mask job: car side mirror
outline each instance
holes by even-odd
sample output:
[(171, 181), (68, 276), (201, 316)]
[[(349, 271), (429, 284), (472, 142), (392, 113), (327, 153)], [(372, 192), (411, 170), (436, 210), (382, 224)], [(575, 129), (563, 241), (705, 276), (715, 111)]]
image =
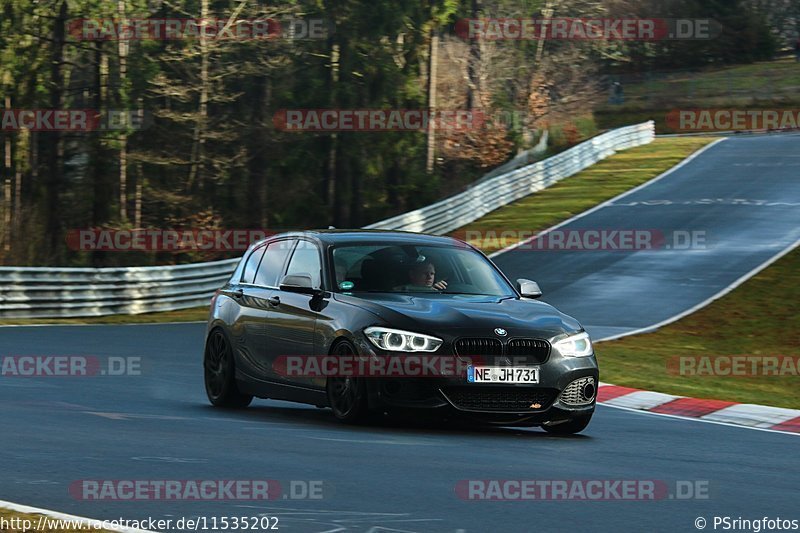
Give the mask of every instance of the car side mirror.
[(319, 288), (313, 287), (312, 277), (308, 274), (296, 274), (292, 275), (287, 275), (283, 277), (279, 285), (279, 289), (282, 291), (313, 295), (321, 292)]
[(517, 288), (519, 293), (525, 298), (536, 299), (542, 297), (542, 292), (540, 286), (536, 282), (525, 279), (517, 279)]

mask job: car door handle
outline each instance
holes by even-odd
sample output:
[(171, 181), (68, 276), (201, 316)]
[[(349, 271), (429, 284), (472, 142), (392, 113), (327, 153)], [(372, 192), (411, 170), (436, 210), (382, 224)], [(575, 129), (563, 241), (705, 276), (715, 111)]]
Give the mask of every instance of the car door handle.
[(267, 299), (268, 303), (272, 306), (277, 306), (281, 304), (280, 299), (278, 296), (274, 296)]

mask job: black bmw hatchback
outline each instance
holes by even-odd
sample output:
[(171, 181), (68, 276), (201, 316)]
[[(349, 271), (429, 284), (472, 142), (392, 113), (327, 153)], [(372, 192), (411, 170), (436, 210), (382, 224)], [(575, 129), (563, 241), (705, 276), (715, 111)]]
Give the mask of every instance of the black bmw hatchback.
[(552, 433), (575, 433), (585, 429), (594, 413), (599, 374), (590, 337), (576, 320), (537, 300), (542, 295), (536, 282), (520, 279), (514, 286), (482, 252), (457, 239), (400, 232), (330, 230), (277, 235), (251, 246), (228, 281), (212, 299), (204, 355), (205, 390), (213, 406), (246, 407), (254, 397), (293, 401), (331, 408), (337, 418), (346, 422), (364, 421), (375, 415), (399, 411), (437, 413), (444, 417), (467, 417), (479, 423), (510, 426), (540, 426)]

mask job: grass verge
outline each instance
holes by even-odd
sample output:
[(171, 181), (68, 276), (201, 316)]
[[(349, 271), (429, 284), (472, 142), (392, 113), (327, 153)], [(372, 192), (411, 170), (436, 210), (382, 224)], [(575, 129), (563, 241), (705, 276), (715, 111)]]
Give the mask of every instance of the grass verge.
[[(480, 238), (469, 240), (488, 254), (519, 242), (514, 236), (521, 233), (536, 233), (553, 226), (650, 180), (671, 168), (716, 139), (705, 137), (657, 138), (653, 143), (621, 152), (553, 186), (503, 207), (452, 233), (462, 239), (469, 232), (479, 232)], [(504, 237), (503, 232), (511, 233)]]
[(770, 61), (722, 67), (711, 67), (692, 72), (688, 71), (667, 73), (640, 83), (632, 84), (625, 88), (625, 97), (631, 100), (645, 100), (649, 101), (714, 104), (725, 102), (745, 103), (753, 99), (768, 100), (790, 99), (797, 101), (797, 92), (800, 87), (800, 66), (793, 56)]
[(772, 61), (722, 67), (711, 67), (699, 70), (656, 74), (641, 82), (625, 84), (625, 103), (620, 105), (604, 103), (594, 110), (595, 119), (599, 128), (604, 129), (651, 120), (655, 120), (657, 133), (681, 133), (666, 121), (667, 114), (676, 109), (714, 108), (730, 109), (734, 108), (755, 109), (796, 109), (800, 103), (800, 66), (793, 56)]
[(174, 311), (133, 315), (114, 315), (98, 317), (64, 318), (11, 319), (0, 320), (0, 325), (49, 325), (90, 324), (136, 324), (182, 322), (193, 322), (200, 321), (204, 322), (208, 319), (209, 307), (206, 306)]
[[(800, 352), (800, 286), (798, 275), (800, 271), (800, 249), (796, 249), (721, 299), (677, 322), (652, 333), (628, 337), (598, 344), (596, 348), (601, 365), (603, 382), (685, 396), (716, 399), (800, 409), (800, 399), (797, 394), (800, 377), (797, 366), (783, 367), (783, 375), (751, 377), (717, 376), (681, 375), (675, 359), (680, 357), (747, 356), (790, 356), (797, 364)], [(668, 372), (668, 364), (677, 370)], [(709, 368), (700, 363), (697, 368)], [(721, 370), (730, 368), (727, 364)]]

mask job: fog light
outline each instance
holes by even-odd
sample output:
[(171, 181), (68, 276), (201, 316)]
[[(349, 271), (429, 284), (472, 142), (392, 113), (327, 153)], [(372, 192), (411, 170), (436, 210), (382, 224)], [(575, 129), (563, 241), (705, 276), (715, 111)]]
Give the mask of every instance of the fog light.
[(596, 392), (595, 386), (592, 378), (591, 381), (584, 384), (581, 391), (584, 399), (590, 402), (594, 399)]
[(562, 404), (572, 406), (579, 406), (591, 404), (595, 398), (597, 389), (594, 377), (581, 378), (570, 383), (561, 394), (559, 399)]

